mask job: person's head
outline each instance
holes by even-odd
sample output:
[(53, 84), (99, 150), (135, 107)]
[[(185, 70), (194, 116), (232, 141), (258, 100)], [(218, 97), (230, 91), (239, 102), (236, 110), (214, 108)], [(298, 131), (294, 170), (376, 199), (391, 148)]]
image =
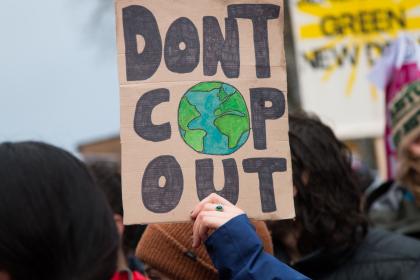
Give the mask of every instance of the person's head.
[(295, 189), (295, 199), (296, 217), (295, 221), (283, 221), (270, 223), (273, 234), (273, 242), (278, 243), (293, 231), (297, 237), (297, 247), (301, 254), (307, 254), (319, 248), (327, 248), (325, 249), (351, 247), (363, 237), (366, 226), (366, 221), (361, 209), (361, 191), (355, 180), (351, 165), (351, 154), (344, 144), (338, 140), (331, 129), (316, 118), (307, 115), (303, 113), (289, 115), (289, 135), (292, 161), (293, 181)]
[(397, 179), (404, 185), (412, 189), (415, 193), (418, 192), (419, 202), (420, 204), (420, 117), (420, 81), (416, 81), (403, 88), (394, 98), (389, 107), (391, 121), (393, 141), (397, 150), (398, 158), (398, 162)]
[(97, 161), (87, 164), (98, 186), (104, 193), (114, 215), (114, 219), (121, 237), (122, 237), (122, 248), (126, 255), (134, 253), (139, 240), (146, 227), (145, 225), (132, 225), (124, 226), (123, 221), (123, 214), (124, 216), (122, 197), (122, 190), (121, 179), (120, 166), (117, 162), (101, 160), (102, 161)]
[[(146, 271), (150, 280), (175, 280), (180, 279), (184, 280), (203, 279), (218, 279), (218, 274), (204, 246), (194, 249), (192, 247), (192, 243), (193, 223), (175, 223), (171, 224), (152, 224), (147, 226), (146, 230), (139, 243), (135, 254), (146, 264)], [(264, 222), (257, 221), (252, 222), (256, 229), (257, 233), (263, 242), (265, 251), (272, 253), (273, 251), (271, 239), (269, 232)]]
[(118, 235), (112, 215), (104, 196), (94, 182), (85, 165), (68, 152), (46, 144), (36, 142), (0, 143), (0, 271), (9, 276), (11, 280), (30, 279), (90, 280), (103, 279), (110, 279), (115, 271), (118, 245)]

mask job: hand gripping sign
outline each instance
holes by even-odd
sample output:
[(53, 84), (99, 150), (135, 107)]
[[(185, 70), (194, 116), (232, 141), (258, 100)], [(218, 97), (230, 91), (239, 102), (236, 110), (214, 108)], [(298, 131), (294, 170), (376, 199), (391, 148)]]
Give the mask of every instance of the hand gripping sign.
[(196, 203), (211, 193), (215, 192), (247, 211), (249, 217), (263, 219), (282, 219), (294, 217), (293, 194), (288, 129), (285, 64), (283, 42), (283, 1), (265, 0), (244, 1), (226, 0), (117, 0), (116, 7), (118, 52), (120, 81), (122, 161), (124, 216), (126, 224), (162, 222), (188, 221), (190, 213)]

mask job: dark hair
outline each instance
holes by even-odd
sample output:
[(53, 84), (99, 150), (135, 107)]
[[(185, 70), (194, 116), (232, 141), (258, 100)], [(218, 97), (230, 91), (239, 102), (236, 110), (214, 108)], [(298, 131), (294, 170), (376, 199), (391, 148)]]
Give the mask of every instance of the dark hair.
[(101, 279), (110, 279), (116, 270), (118, 235), (111, 212), (102, 193), (97, 187), (84, 164), (66, 151), (46, 144), (36, 142), (0, 143), (0, 271), (6, 271), (13, 280), (28, 279), (92, 280)]
[[(99, 160), (87, 164), (98, 186), (103, 191), (114, 214), (117, 214), (123, 217), (122, 189), (121, 180), (120, 165), (116, 162), (103, 160)], [(122, 240), (123, 249), (126, 255), (130, 254), (134, 252), (141, 237), (146, 228), (146, 225), (125, 225)]]
[(99, 188), (103, 191), (112, 210), (114, 214), (118, 214), (123, 216), (122, 192), (121, 181), (120, 168), (118, 163), (110, 161), (101, 160), (88, 163), (88, 167), (92, 174), (95, 181)]
[[(351, 154), (345, 145), (336, 138), (332, 130), (316, 118), (302, 113), (289, 115), (289, 134), (292, 158), (293, 182), (297, 190), (295, 198), (296, 216), (296, 221), (293, 225), (294, 228), (298, 227), (298, 247), (301, 254), (306, 254), (320, 248), (331, 249), (352, 247), (360, 241), (366, 233), (367, 221), (362, 212), (361, 204), (362, 192), (357, 183), (351, 165)], [(277, 239), (276, 230), (281, 230), (278, 223), (273, 229), (273, 239)]]

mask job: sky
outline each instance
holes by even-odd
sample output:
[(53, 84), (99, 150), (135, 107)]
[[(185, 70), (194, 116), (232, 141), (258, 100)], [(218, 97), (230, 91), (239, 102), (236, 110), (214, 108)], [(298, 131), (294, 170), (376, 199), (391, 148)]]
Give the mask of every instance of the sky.
[(3, 0), (0, 14), (0, 142), (9, 141), (39, 140), (53, 144), (74, 152), (79, 144), (115, 135), (119, 133), (119, 100), (114, 18), (112, 1), (108, 1), (101, 7), (96, 0), (51, 0), (29, 1)]

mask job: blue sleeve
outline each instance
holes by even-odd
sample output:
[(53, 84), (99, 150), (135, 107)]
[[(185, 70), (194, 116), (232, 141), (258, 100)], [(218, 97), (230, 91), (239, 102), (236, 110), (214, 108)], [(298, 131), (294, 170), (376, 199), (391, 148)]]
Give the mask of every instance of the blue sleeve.
[(244, 279), (257, 280), (261, 279), (268, 280), (307, 280), (308, 278), (278, 260), (264, 251), (262, 242), (257, 235), (253, 226), (249, 221), (245, 214), (234, 218), (215, 231), (206, 241), (206, 246), (209, 254), (215, 266), (219, 272), (220, 279), (225, 279), (240, 280)]

